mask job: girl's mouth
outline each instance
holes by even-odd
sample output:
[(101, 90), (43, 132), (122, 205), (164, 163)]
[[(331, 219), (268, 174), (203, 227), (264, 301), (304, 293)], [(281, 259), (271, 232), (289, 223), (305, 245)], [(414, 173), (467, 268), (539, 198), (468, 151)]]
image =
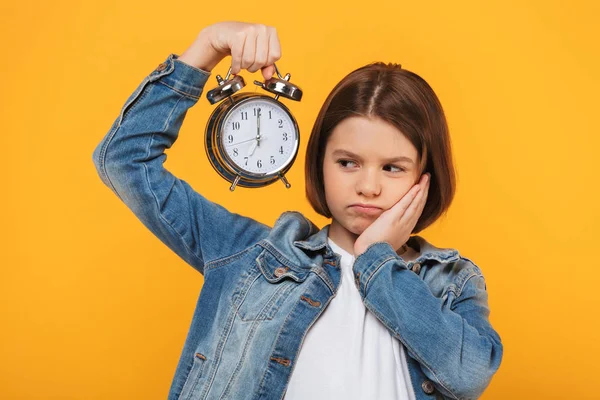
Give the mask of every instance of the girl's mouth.
[(380, 208), (372, 207), (365, 207), (358, 205), (353, 205), (349, 207), (353, 210), (353, 211), (365, 214), (372, 215), (378, 214), (382, 211)]

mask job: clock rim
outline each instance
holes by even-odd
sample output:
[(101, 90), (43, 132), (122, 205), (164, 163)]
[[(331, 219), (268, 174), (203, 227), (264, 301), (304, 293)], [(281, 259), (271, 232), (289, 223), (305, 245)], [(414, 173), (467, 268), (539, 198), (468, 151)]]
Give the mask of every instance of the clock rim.
[[(295, 162), (299, 151), (300, 143), (300, 130), (297, 122), (294, 116), (289, 109), (284, 103), (269, 96), (257, 93), (249, 93), (236, 93), (229, 97), (236, 103), (233, 106), (229, 107), (232, 101), (228, 98), (222, 101), (215, 109), (211, 115), (205, 131), (205, 150), (211, 164), (216, 171), (227, 181), (232, 182), (240, 175), (237, 186), (248, 187), (260, 187), (270, 185), (288, 172)], [(287, 112), (293, 124), (296, 134), (294, 146), (291, 157), (286, 160), (279, 168), (268, 173), (256, 173), (246, 170), (231, 159), (225, 150), (221, 139), (223, 132), (223, 125), (228, 116), (235, 110), (244, 104), (253, 100), (265, 100), (272, 103)]]

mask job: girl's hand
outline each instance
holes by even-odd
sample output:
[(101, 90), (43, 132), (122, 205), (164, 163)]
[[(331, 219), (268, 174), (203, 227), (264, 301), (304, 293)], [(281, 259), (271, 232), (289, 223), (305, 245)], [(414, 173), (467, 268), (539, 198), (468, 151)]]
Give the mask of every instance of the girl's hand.
[(209, 72), (226, 56), (231, 55), (232, 74), (238, 74), (242, 69), (246, 69), (250, 72), (257, 72), (260, 68), (265, 79), (270, 79), (275, 72), (273, 64), (281, 58), (281, 49), (279, 39), (275, 28), (261, 24), (257, 24), (233, 21), (224, 21), (205, 27), (199, 34), (196, 40), (178, 59), (191, 65)]
[(364, 252), (368, 246), (376, 242), (384, 241), (389, 243), (395, 251), (407, 242), (413, 229), (416, 225), (426, 203), (429, 185), (429, 180), (430, 174), (427, 173), (422, 175), (419, 183), (414, 185), (394, 206), (380, 214), (378, 218), (366, 229), (362, 233), (355, 242), (354, 247), (355, 257)]

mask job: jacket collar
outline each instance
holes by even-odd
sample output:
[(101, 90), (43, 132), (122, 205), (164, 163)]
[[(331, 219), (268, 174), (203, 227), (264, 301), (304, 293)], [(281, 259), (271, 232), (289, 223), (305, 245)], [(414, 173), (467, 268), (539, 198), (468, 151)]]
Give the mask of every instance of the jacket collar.
[[(283, 223), (282, 219), (286, 220), (291, 218), (300, 220), (305, 227), (307, 232), (304, 236), (293, 241), (293, 245), (299, 248), (309, 251), (317, 251), (325, 249), (326, 254), (331, 255), (333, 251), (327, 242), (330, 223), (320, 229), (311, 221), (302, 214), (295, 211), (283, 212), (278, 221)], [(428, 260), (433, 260), (446, 263), (456, 261), (461, 257), (458, 250), (450, 248), (440, 248), (433, 245), (420, 235), (412, 235), (406, 243), (418, 253), (418, 255), (413, 262), (423, 263)]]

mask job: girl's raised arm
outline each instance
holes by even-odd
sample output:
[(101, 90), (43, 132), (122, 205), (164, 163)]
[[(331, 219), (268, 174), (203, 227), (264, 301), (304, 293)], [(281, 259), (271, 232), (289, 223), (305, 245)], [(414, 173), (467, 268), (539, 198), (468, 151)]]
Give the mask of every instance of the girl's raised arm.
[(273, 30), (264, 26), (233, 22), (225, 22), (206, 27), (182, 57), (172, 54), (143, 80), (126, 101), (110, 129), (93, 152), (93, 161), (101, 179), (158, 238), (189, 264), (203, 274), (205, 264), (238, 252), (261, 240), (270, 231), (269, 227), (250, 218), (232, 212), (204, 197), (183, 180), (176, 177), (162, 166), (168, 156), (163, 152), (175, 142), (188, 109), (197, 102), (210, 75), (210, 70), (227, 54), (226, 47), (233, 43), (232, 59), (237, 73), (242, 67), (254, 72), (261, 68), (266, 77), (270, 77), (274, 69), (272, 65), (280, 56), (279, 49), (267, 53), (278, 41)]

